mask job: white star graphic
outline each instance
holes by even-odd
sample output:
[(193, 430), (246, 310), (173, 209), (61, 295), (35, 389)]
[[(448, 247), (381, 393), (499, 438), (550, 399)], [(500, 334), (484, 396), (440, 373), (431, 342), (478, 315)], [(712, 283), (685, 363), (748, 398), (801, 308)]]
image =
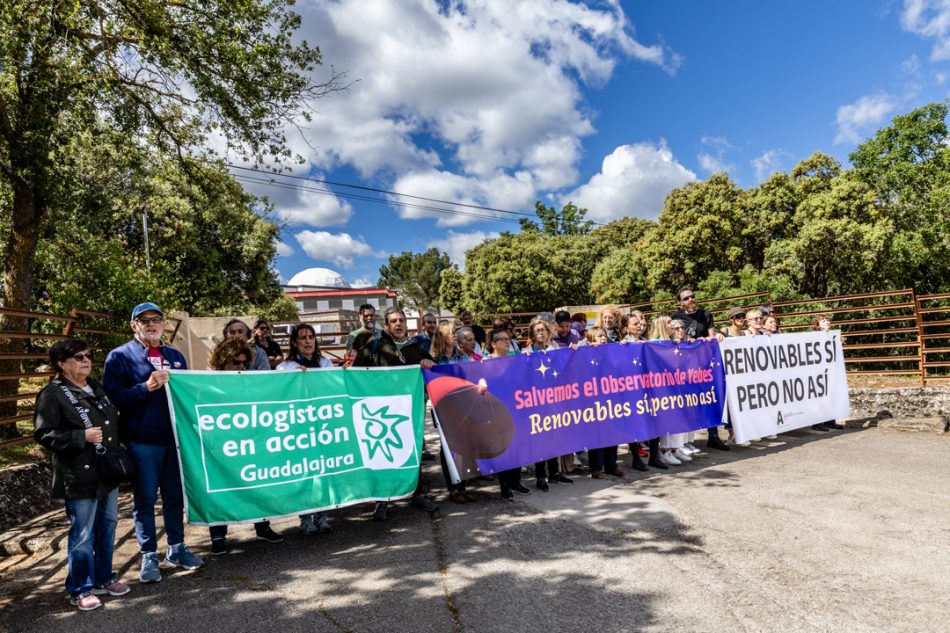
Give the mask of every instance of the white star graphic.
[(558, 377), (559, 373), (555, 370), (552, 372), (552, 376), (556, 379)]
[(640, 363), (638, 359), (636, 358), (634, 358), (632, 362), (633, 362), (634, 365), (639, 365)]
[(549, 367), (545, 365), (542, 360), (540, 366), (536, 370), (540, 372), (543, 376), (545, 376), (547, 371), (548, 371)]

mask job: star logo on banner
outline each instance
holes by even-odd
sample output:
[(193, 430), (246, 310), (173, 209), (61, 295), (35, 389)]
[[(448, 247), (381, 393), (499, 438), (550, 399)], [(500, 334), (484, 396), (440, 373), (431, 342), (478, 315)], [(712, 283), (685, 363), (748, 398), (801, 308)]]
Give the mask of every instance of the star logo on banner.
[(535, 370), (541, 372), (542, 376), (546, 376), (546, 373), (550, 368), (544, 364), (543, 360), (540, 365), (540, 366)]
[(559, 373), (555, 370), (552, 372), (552, 376), (556, 379), (558, 377)]
[(635, 358), (634, 357), (633, 361), (632, 361), (634, 365), (640, 365), (640, 363), (639, 359)]
[(389, 406), (384, 406), (373, 413), (364, 403), (362, 412), (362, 416), (366, 424), (365, 431), (368, 438), (363, 440), (367, 448), (371, 460), (377, 451), (381, 452), (389, 461), (393, 461), (392, 448), (400, 449), (404, 447), (402, 441), (395, 429), (398, 425), (409, 420), (407, 416), (389, 413)]
[(675, 353), (678, 357), (679, 356), (683, 353), (681, 351), (678, 347), (674, 350), (674, 355)]
[(592, 359), (591, 362), (592, 365), (596, 365), (598, 364), (596, 360)]

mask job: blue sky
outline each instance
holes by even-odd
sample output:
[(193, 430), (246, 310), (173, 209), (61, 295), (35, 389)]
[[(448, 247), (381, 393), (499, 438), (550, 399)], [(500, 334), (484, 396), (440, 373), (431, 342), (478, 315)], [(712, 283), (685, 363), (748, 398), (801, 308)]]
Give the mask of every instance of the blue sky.
[[(570, 2), (559, 0), (438, 2), (425, 0), (301, 1), (296, 6), (303, 17), (302, 36), (321, 47), (325, 61), (315, 78), (324, 80), (330, 67), (347, 73), (351, 88), (311, 104), (314, 120), (288, 132), (290, 144), (307, 162), (294, 168), (294, 174), (449, 201), (530, 213), (535, 199), (558, 206), (570, 200), (590, 209), (590, 218), (602, 223), (627, 215), (655, 218), (669, 189), (723, 170), (746, 188), (820, 150), (844, 161), (857, 144), (896, 115), (950, 96), (950, 0), (798, 2)], [(270, 198), (285, 224), (276, 267), (285, 280), (304, 268), (318, 266), (336, 269), (353, 284), (374, 284), (387, 254), (436, 246), (461, 263), (465, 249), (502, 230), (518, 230), (515, 222), (385, 204), (358, 200), (299, 189), (299, 184), (322, 190), (327, 185), (288, 180), (296, 189), (244, 181), (247, 189)], [(367, 193), (330, 186), (335, 192)]]

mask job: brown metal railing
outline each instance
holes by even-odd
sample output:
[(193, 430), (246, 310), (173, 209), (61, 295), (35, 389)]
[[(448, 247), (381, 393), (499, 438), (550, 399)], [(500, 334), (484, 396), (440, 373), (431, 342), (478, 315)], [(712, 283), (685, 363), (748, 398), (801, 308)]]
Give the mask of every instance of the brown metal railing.
[(920, 359), (922, 382), (950, 380), (950, 292), (941, 294), (921, 295), (917, 297), (917, 310), (919, 317), (917, 325), (921, 342)]

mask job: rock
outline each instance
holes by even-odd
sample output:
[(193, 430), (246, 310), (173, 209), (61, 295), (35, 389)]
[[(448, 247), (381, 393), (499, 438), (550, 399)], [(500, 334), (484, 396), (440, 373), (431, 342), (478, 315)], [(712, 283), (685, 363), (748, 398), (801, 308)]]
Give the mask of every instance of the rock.
[(60, 506), (62, 501), (51, 499), (52, 467), (49, 461), (42, 461), (0, 469), (0, 532), (7, 530), (32, 518)]

